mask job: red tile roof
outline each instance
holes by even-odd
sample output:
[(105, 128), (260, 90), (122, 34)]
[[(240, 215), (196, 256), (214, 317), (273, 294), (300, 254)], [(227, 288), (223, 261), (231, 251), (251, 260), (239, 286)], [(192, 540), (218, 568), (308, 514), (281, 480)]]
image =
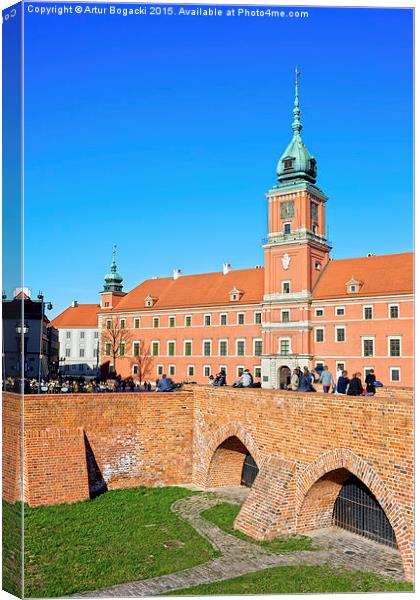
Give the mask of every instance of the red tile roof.
[[(394, 254), (337, 260), (331, 260), (327, 265), (314, 289), (313, 294), (314, 299), (374, 296), (404, 294), (413, 292), (414, 288), (414, 253), (409, 253)], [(347, 283), (352, 277), (362, 282), (359, 293), (347, 294)]]
[(75, 307), (70, 306), (54, 319), (51, 323), (52, 326), (59, 328), (80, 328), (87, 327), (98, 328), (98, 319), (97, 314), (100, 308), (99, 304), (79, 304)]
[[(263, 297), (264, 277), (264, 268), (254, 268), (253, 269), (233, 270), (225, 275), (221, 272), (192, 275), (181, 275), (178, 279), (168, 278), (159, 278), (146, 280), (129, 292), (126, 296), (122, 298), (117, 307), (117, 311), (143, 309), (152, 311), (157, 309), (191, 307), (200, 307), (231, 304), (235, 305), (260, 303)], [(243, 292), (239, 300), (234, 302), (230, 301), (229, 292), (236, 287)], [(144, 301), (147, 296), (158, 298), (152, 308), (145, 308)]]

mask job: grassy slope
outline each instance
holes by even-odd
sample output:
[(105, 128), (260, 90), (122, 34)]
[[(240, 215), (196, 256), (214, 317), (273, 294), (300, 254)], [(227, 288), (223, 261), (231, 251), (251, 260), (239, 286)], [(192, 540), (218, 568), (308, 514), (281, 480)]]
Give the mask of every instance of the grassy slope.
[(247, 594), (328, 593), (355, 592), (411, 591), (414, 587), (408, 582), (398, 582), (390, 578), (384, 578), (372, 573), (367, 573), (311, 566), (287, 566), (268, 569), (228, 580), (193, 587), (183, 590), (172, 592), (171, 595), (214, 595)]
[(13, 505), (8, 503), (3, 500), (2, 505), (2, 540), (3, 544), (2, 553), (3, 568), (2, 579), (3, 589), (12, 594), (18, 596), (22, 596), (22, 578), (21, 574), (22, 560), (22, 503), (17, 503)]
[(204, 562), (216, 556), (212, 547), (187, 524), (179, 519), (169, 508), (176, 499), (193, 495), (187, 489), (174, 488), (138, 488), (108, 492), (94, 500), (72, 504), (25, 509), (25, 596), (50, 596), (65, 595), (86, 590), (92, 590), (116, 584), (175, 572)]
[(219, 528), (228, 533), (251, 542), (261, 545), (265, 549), (273, 553), (284, 553), (308, 550), (313, 550), (312, 542), (311, 538), (304, 536), (290, 536), (270, 541), (257, 541), (241, 532), (237, 531), (233, 529), (233, 523), (241, 508), (240, 506), (234, 505), (227, 503), (217, 505), (203, 512), (202, 516), (219, 527)]

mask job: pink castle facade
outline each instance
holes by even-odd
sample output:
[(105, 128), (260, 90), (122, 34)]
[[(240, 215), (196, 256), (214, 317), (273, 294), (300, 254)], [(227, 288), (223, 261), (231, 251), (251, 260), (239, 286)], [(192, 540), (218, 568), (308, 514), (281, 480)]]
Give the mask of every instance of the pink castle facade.
[[(165, 372), (176, 381), (208, 382), (209, 376), (225, 368), (229, 384), (233, 383), (247, 367), (262, 387), (275, 388), (286, 385), (295, 366), (314, 368), (318, 365), (327, 365), (333, 374), (341, 367), (351, 374), (374, 369), (376, 376), (384, 385), (409, 386), (413, 384), (414, 303), (413, 292), (413, 254), (407, 253), (336, 260), (330, 258), (331, 247), (326, 238), (326, 196), (316, 184), (316, 162), (302, 141), (297, 81), (292, 140), (280, 160), (277, 169), (278, 183), (268, 191), (268, 234), (264, 244), (264, 267), (235, 271), (225, 264), (220, 272), (185, 276), (175, 270), (173, 277), (147, 280), (126, 294), (122, 290), (122, 278), (117, 274), (114, 260), (101, 297), (100, 306), (91, 308), (97, 312), (100, 340), (100, 362), (114, 367), (121, 376), (138, 378), (135, 359), (139, 352), (150, 352), (152, 358), (147, 380), (153, 381)], [(114, 365), (105, 330), (116, 323), (128, 333)]]

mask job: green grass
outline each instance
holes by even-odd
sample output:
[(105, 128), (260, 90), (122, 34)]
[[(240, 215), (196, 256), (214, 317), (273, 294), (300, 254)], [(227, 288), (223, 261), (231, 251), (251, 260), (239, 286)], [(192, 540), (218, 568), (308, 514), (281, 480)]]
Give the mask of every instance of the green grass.
[(22, 512), (23, 508), (21, 503), (11, 504), (3, 500), (2, 505), (2, 540), (3, 544), (2, 551), (2, 563), (3, 567), (2, 580), (3, 589), (11, 594), (18, 596), (22, 596), (22, 575), (21, 571), (22, 565)]
[(175, 572), (206, 562), (218, 555), (206, 540), (199, 535), (194, 529), (171, 512), (170, 507), (177, 499), (191, 496), (193, 492), (177, 487), (163, 488), (139, 488), (111, 491), (93, 500), (71, 504), (31, 508), (25, 507), (25, 597), (37, 597), (65, 595)]
[(268, 541), (258, 541), (250, 537), (243, 533), (233, 529), (233, 523), (241, 508), (240, 506), (227, 503), (222, 503), (203, 512), (202, 516), (209, 521), (215, 524), (221, 529), (226, 532), (237, 537), (264, 547), (267, 551), (280, 554), (300, 551), (315, 550), (312, 544), (312, 539), (305, 536), (289, 536)]
[(169, 595), (214, 595), (245, 594), (285, 594), (359, 592), (401, 592), (413, 590), (413, 585), (409, 582), (398, 582), (390, 578), (385, 578), (369, 572), (348, 571), (341, 569), (334, 569), (326, 567), (306, 566), (286, 566), (272, 568), (231, 579), (210, 584), (205, 584), (182, 590), (173, 591)]

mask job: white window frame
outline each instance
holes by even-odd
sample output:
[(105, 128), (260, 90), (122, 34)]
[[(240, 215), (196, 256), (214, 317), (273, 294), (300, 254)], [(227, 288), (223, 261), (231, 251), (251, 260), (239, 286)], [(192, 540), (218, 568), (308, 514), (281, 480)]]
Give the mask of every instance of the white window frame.
[(79, 358), (85, 358), (85, 349), (83, 348), (79, 348)]
[(80, 339), (85, 339), (85, 331), (80, 331), (79, 334)]
[[(238, 312), (237, 315), (237, 325), (245, 325), (245, 312)], [(240, 316), (244, 317), (243, 318), (243, 323), (240, 323)]]
[[(158, 329), (159, 327), (160, 329), (160, 317), (158, 316), (153, 316), (152, 319), (152, 328)], [(155, 325), (155, 321), (157, 321), (157, 325)]]
[[(218, 356), (224, 356), (224, 357), (229, 355), (229, 342), (228, 338), (218, 339)], [(221, 351), (221, 343), (226, 343), (226, 354), (222, 354)]]
[[(262, 311), (255, 311), (254, 314), (254, 324), (261, 325), (262, 323)], [(259, 317), (260, 321), (258, 323), (257, 316), (257, 315), (261, 315)]]
[[(66, 358), (70, 358), (71, 356), (71, 348), (65, 348), (65, 356)], [(107, 355), (106, 352), (105, 355)]]
[[(159, 356), (160, 354), (160, 340), (151, 340), (150, 345), (152, 356)], [(154, 354), (153, 352), (153, 348), (154, 344), (157, 344), (157, 354)]]
[[(139, 340), (134, 340), (132, 343), (132, 355), (133, 357), (137, 356), (136, 357), (140, 356), (140, 348), (141, 344)], [(135, 355), (134, 349), (136, 344), (138, 344), (139, 348), (139, 354), (137, 355)]]
[[(203, 325), (206, 327), (210, 327), (212, 323), (212, 315), (209, 313), (207, 313), (203, 315)], [(206, 321), (208, 317), (209, 321), (209, 323), (207, 326)]]
[[(361, 357), (364, 358), (368, 358), (375, 357), (376, 353), (376, 341), (374, 336), (362, 336), (361, 339)], [(364, 342), (369, 340), (373, 341), (373, 352), (372, 356), (365, 356), (364, 349)]]
[[(187, 377), (194, 377), (195, 375), (195, 365), (187, 365)], [(191, 368), (193, 372), (191, 373), (189, 373), (189, 371)]]
[[(211, 365), (203, 365), (203, 376), (206, 377), (210, 377), (211, 373)], [(208, 374), (206, 374), (206, 369), (208, 369)]]
[[(400, 304), (398, 303), (393, 303), (388, 305), (388, 318), (393, 320), (398, 320), (400, 317)], [(396, 307), (398, 311), (398, 317), (391, 317), (391, 308), (395, 308)]]
[[(402, 344), (402, 336), (400, 335), (389, 335), (387, 336), (388, 356), (390, 358), (399, 358), (403, 357)], [(390, 350), (391, 340), (393, 340), (394, 339), (399, 339), (400, 343), (400, 352), (398, 356), (391, 356)]]
[[(255, 378), (261, 379), (262, 375), (261, 369), (261, 365), (254, 365), (254, 370), (253, 368), (254, 374), (253, 372)], [(257, 373), (257, 368), (259, 371), (259, 376)]]
[[(227, 326), (228, 324), (228, 313), (220, 313), (219, 322), (220, 326)], [(223, 317), (225, 317), (226, 323), (224, 324), (222, 323)]]
[[(193, 354), (193, 341), (192, 339), (188, 339), (183, 341), (183, 354), (185, 357), (194, 355)], [(191, 353), (189, 354), (186, 353), (186, 344), (187, 344), (190, 343), (191, 345)]]
[[(342, 305), (335, 307), (335, 316), (340, 316), (345, 316), (346, 312), (346, 307)], [(339, 315), (338, 312), (339, 310), (343, 310), (343, 314), (341, 314)]]
[[(176, 340), (172, 339), (171, 340), (167, 340), (167, 356), (169, 357), (173, 357), (177, 356), (176, 351)], [(173, 343), (174, 345), (174, 354), (171, 355), (169, 352), (169, 345)]]
[[(290, 235), (292, 232), (292, 223), (289, 221), (283, 223), (283, 234), (286, 235)], [(286, 226), (289, 226), (290, 229), (289, 232), (286, 233)]]
[[(281, 293), (284, 294), (290, 294), (291, 292), (291, 280), (282, 280), (281, 285)], [(288, 284), (289, 288), (289, 291), (287, 292), (284, 291), (285, 284)]]
[(119, 325), (120, 329), (125, 329), (126, 327), (126, 319), (127, 318), (124, 317), (120, 318), (120, 320)]
[[(254, 338), (253, 341), (253, 356), (261, 356), (262, 354), (262, 341), (263, 341), (261, 337), (257, 338)], [(256, 355), (256, 344), (257, 342), (261, 342), (261, 354)]]
[(164, 365), (162, 364), (157, 364), (156, 367), (156, 371), (157, 375), (163, 375), (164, 371)]
[[(237, 357), (241, 357), (246, 356), (246, 339), (244, 338), (239, 338), (235, 339), (235, 354)], [(244, 345), (244, 350), (243, 354), (239, 354), (238, 351), (238, 343), (243, 343)]]
[(112, 329), (112, 319), (106, 319), (106, 329)]
[(336, 360), (335, 363), (336, 373), (338, 370), (338, 365), (343, 365), (342, 371), (346, 371), (346, 361), (340, 360)]
[[(281, 313), (281, 321), (282, 323), (286, 323), (290, 322), (290, 309), (282, 309), (280, 315)], [(283, 314), (286, 313), (288, 314), (288, 319), (286, 320), (283, 319)]]
[[(168, 365), (168, 375), (171, 376), (176, 376), (176, 365), (172, 363)], [(174, 372), (171, 372), (172, 371)]]
[[(394, 383), (400, 383), (401, 381), (401, 367), (397, 366), (392, 366), (390, 367), (389, 368), (389, 379), (391, 384)], [(398, 371), (399, 377), (398, 375), (398, 380), (393, 380), (392, 377), (392, 371)]]
[[(189, 315), (185, 315), (184, 322), (184, 326), (187, 327), (191, 327), (192, 325), (192, 316), (190, 313)], [(187, 325), (187, 320), (190, 319), (190, 325)]]
[(139, 365), (137, 364), (133, 364), (132, 367), (132, 374), (134, 375), (138, 375)]
[(69, 340), (71, 339), (71, 331), (66, 331), (66, 339)]
[[(168, 328), (172, 328), (171, 329), (176, 327), (176, 317), (175, 315), (172, 315), (168, 316)], [(172, 319), (174, 324), (172, 325), (170, 324)]]
[[(374, 317), (374, 306), (371, 304), (367, 304), (369, 305), (363, 305), (363, 320), (373, 321)], [(371, 309), (372, 313), (372, 318), (370, 319), (366, 319), (365, 313), (365, 309)]]
[[(236, 370), (236, 374), (238, 378), (241, 377), (245, 369), (245, 366), (239, 365), (237, 365)], [(242, 373), (239, 373), (240, 368), (242, 371)]]
[[(133, 324), (133, 328), (135, 329), (139, 329), (141, 325), (141, 318), (139, 317), (135, 318), (134, 317)], [(138, 326), (137, 324), (138, 322)]]
[[(314, 342), (317, 343), (324, 343), (325, 341), (325, 328), (324, 326), (318, 327), (318, 326), (314, 328)], [(322, 331), (323, 333), (322, 337), (323, 337), (322, 341), (317, 340), (317, 333), (318, 331)]]
[[(315, 308), (314, 311), (314, 316), (318, 318), (321, 317), (323, 317), (325, 313), (324, 314), (325, 309), (322, 307), (320, 308)], [(317, 314), (318, 310), (321, 314)]]
[[(335, 342), (338, 343), (346, 343), (347, 339), (347, 335), (346, 326), (344, 325), (335, 325)], [(340, 341), (337, 339), (338, 335), (338, 333), (337, 333), (339, 329), (344, 329), (344, 340), (340, 340)]]
[[(203, 339), (202, 342), (202, 356), (205, 357), (212, 356), (212, 340), (210, 339)], [(210, 354), (205, 354), (205, 344), (208, 343), (210, 344)]]
[[(282, 336), (278, 338), (278, 354), (281, 356), (289, 356), (291, 353), (292, 355), (292, 338), (289, 336)], [(282, 354), (281, 351), (281, 345), (282, 341), (288, 341), (289, 343), (289, 350), (288, 354)]]

